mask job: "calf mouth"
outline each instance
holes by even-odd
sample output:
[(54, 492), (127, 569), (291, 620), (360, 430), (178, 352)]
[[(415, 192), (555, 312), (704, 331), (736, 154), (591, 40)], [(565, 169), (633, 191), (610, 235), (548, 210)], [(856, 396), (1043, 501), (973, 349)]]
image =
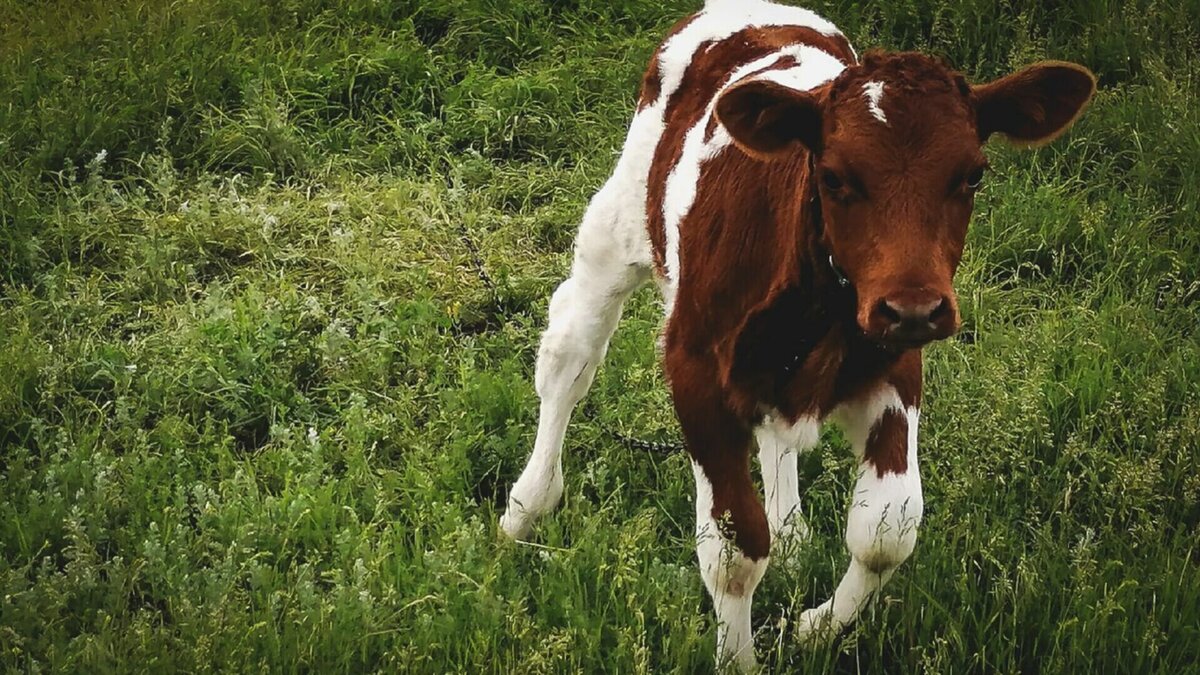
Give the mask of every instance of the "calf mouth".
[(863, 337), (868, 341), (887, 351), (894, 352), (901, 352), (914, 349), (919, 349), (935, 342), (951, 338), (957, 331), (957, 320), (951, 324), (930, 322), (923, 322), (919, 324), (899, 324), (885, 327), (881, 329), (877, 327), (871, 330), (865, 329), (861, 330)]

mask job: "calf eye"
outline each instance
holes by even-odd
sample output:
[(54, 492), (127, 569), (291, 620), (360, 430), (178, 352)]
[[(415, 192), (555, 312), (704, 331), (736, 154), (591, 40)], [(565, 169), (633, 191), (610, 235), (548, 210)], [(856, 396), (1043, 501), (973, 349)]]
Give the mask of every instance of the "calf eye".
[(985, 171), (983, 166), (974, 169), (968, 173), (965, 179), (965, 184), (968, 189), (973, 191), (979, 189), (982, 183)]
[(834, 172), (829, 170), (822, 171), (821, 179), (823, 186), (830, 191), (840, 191), (845, 185), (842, 179)]

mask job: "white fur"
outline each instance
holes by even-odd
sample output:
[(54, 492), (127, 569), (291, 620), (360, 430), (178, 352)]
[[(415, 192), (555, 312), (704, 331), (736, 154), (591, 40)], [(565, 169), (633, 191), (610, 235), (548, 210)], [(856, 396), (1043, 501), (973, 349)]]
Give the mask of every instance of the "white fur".
[(863, 85), (863, 90), (864, 96), (867, 102), (869, 112), (878, 120), (886, 125), (888, 121), (886, 115), (881, 107), (881, 103), (884, 91), (884, 83), (880, 81), (869, 81)]
[(856, 456), (861, 460), (871, 431), (887, 410), (904, 411), (905, 407), (896, 389), (890, 385), (884, 385), (864, 399), (839, 406), (830, 418), (842, 428)]
[(799, 91), (809, 91), (835, 78), (845, 67), (844, 63), (824, 51), (808, 46), (803, 46), (798, 58), (799, 64), (790, 68), (765, 71), (755, 76), (754, 79), (769, 80)]
[(805, 417), (792, 424), (773, 416), (768, 416), (755, 432), (764, 493), (764, 505), (772, 536), (772, 548), (777, 551), (781, 542), (785, 551), (793, 551), (795, 546), (804, 542), (809, 538), (809, 529), (804, 519), (800, 503), (797, 467), (799, 453), (815, 446), (819, 438), (820, 423), (811, 417)]
[(860, 465), (854, 500), (847, 515), (846, 544), (855, 560), (871, 563), (872, 567), (894, 568), (909, 556), (915, 547), (917, 530), (923, 513), (923, 497), (917, 457), (916, 441), (919, 412), (916, 408), (906, 408), (904, 412), (908, 426), (907, 469), (904, 473), (885, 473), (881, 478), (874, 466), (864, 463)]
[(751, 616), (753, 593), (766, 571), (769, 559), (753, 560), (744, 555), (734, 544), (723, 537), (718, 522), (712, 517), (713, 499), (712, 486), (700, 465), (693, 461), (692, 466), (696, 484), (696, 551), (702, 579), (713, 601), (714, 610), (717, 616), (717, 664), (722, 667), (733, 666), (747, 674), (754, 668), (755, 662)]
[[(559, 286), (550, 300), (548, 327), (542, 337), (534, 381), (541, 401), (538, 430), (533, 450), (525, 468), (511, 490), (507, 509), (499, 524), (512, 538), (527, 538), (534, 520), (558, 505), (563, 489), (561, 449), (572, 410), (589, 388), (620, 317), (623, 302), (650, 275), (651, 257), (649, 241), (644, 229), (644, 210), (632, 208), (625, 195), (640, 191), (644, 202), (645, 184), (630, 179), (630, 174), (617, 172), (590, 202), (576, 239), (572, 275)], [(638, 160), (634, 152), (627, 161)]]

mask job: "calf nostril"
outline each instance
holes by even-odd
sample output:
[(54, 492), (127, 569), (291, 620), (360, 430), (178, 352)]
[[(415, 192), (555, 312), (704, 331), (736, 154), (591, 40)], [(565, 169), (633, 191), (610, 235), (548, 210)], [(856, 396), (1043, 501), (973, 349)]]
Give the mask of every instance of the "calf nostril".
[(931, 323), (935, 323), (940, 320), (948, 314), (950, 309), (950, 304), (946, 298), (942, 298), (929, 314), (928, 319)]
[(894, 304), (889, 300), (883, 300), (879, 305), (877, 310), (880, 316), (890, 324), (898, 324), (901, 320), (901, 308)]

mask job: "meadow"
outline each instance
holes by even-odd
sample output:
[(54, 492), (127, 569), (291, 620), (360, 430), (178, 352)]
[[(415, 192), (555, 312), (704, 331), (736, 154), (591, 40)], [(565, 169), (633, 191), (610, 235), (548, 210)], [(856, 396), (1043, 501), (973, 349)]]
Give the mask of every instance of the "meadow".
[[(495, 522), (530, 446), (537, 417), (531, 370), (549, 293), (566, 272), (573, 233), (585, 204), (615, 163), (644, 65), (664, 30), (700, 0), (136, 0), (0, 0), (0, 669), (9, 672), (402, 672), (429, 673), (701, 672), (713, 669), (713, 618), (693, 559), (692, 480), (685, 456), (628, 449), (613, 433), (670, 442), (678, 433), (654, 347), (662, 308), (652, 288), (634, 296), (593, 389), (568, 433), (565, 503), (525, 546), (499, 540)], [(816, 536), (791, 565), (775, 564), (756, 596), (757, 649), (767, 671), (853, 673), (1200, 673), (1200, 3), (1196, 1), (818, 0), (809, 3), (863, 48), (919, 49), (943, 55), (978, 82), (1041, 58), (1077, 60), (1098, 73), (1100, 94), (1069, 135), (1034, 153), (989, 144), (993, 170), (980, 196), (957, 286), (965, 322), (960, 336), (927, 349), (922, 455), (927, 510), (917, 550), (857, 626), (831, 648), (805, 652), (792, 639), (793, 618), (829, 596), (847, 561), (840, 538), (854, 474), (846, 442), (834, 431), (802, 463), (804, 503)]]

